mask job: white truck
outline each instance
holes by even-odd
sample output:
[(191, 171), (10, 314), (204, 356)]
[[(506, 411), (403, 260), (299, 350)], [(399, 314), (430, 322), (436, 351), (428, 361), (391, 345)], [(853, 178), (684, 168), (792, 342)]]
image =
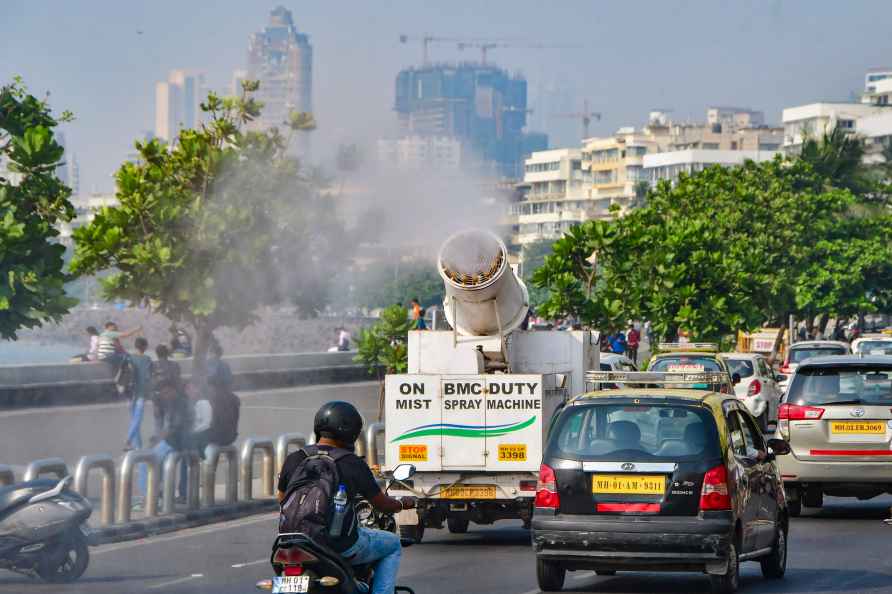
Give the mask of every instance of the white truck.
[(451, 532), (465, 533), (470, 522), (487, 525), (499, 519), (522, 519), (527, 526), (531, 517), (544, 440), (554, 411), (570, 397), (584, 390), (585, 371), (598, 369), (598, 337), (587, 331), (519, 331), (529, 308), (527, 290), (508, 265), (505, 245), (490, 232), (471, 230), (450, 237), (442, 247), (437, 265), (446, 285), (445, 313), (453, 331), (410, 331), (408, 343), (408, 374), (387, 375), (385, 386), (385, 470), (391, 470), (401, 463), (414, 463), (417, 471), (405, 490), (391, 490), (391, 495), (411, 495), (418, 498), (417, 510), (404, 511), (398, 518), (402, 535), (420, 540), (425, 527), (442, 528), (444, 521)]

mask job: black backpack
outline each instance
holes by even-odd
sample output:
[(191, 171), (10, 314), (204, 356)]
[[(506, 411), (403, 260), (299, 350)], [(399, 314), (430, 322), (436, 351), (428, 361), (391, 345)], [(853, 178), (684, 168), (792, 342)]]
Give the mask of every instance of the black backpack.
[(346, 512), (340, 537), (332, 536), (329, 531), (334, 511), (334, 498), (341, 483), (336, 461), (353, 454), (347, 450), (336, 448), (329, 451), (324, 451), (315, 446), (309, 446), (301, 450), (307, 456), (294, 471), (291, 477), (282, 503), (279, 524), (279, 533), (289, 533), (296, 532), (305, 534), (318, 544), (329, 547), (338, 552), (348, 549), (355, 542), (358, 535), (355, 514), (352, 503), (348, 501)]

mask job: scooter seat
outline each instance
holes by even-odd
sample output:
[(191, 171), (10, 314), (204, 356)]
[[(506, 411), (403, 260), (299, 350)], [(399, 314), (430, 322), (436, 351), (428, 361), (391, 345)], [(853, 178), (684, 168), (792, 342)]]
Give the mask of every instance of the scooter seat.
[(32, 497), (37, 494), (51, 490), (58, 484), (58, 480), (44, 479), (39, 479), (27, 482), (15, 484), (10, 486), (0, 488), (0, 515), (20, 504), (27, 502)]

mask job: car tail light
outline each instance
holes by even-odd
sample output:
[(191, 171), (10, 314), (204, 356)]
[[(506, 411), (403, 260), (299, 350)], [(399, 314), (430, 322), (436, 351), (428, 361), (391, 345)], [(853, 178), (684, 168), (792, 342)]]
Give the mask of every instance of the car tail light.
[(537, 481), (531, 480), (522, 480), (519, 484), (520, 492), (535, 492), (537, 489)]
[(304, 570), (303, 565), (286, 565), (284, 568), (284, 576), (299, 576), (303, 574)]
[(536, 488), (535, 507), (556, 509), (559, 507), (560, 501), (556, 485), (556, 476), (553, 469), (545, 464), (541, 464), (540, 469), (539, 477)]
[(709, 470), (704, 476), (700, 500), (700, 511), (710, 511), (731, 510), (731, 502), (727, 480), (727, 471), (724, 465), (719, 465)]
[(826, 409), (816, 407), (806, 406), (785, 403), (780, 405), (778, 412), (778, 420), (816, 420), (821, 419)]
[(788, 375), (792, 372), (789, 366), (789, 360), (785, 360), (781, 366), (779, 370), (781, 374)]
[(747, 396), (751, 397), (757, 395), (761, 393), (762, 386), (760, 380), (754, 379), (750, 384), (747, 391)]
[[(285, 548), (278, 548), (275, 553), (273, 560), (274, 563), (281, 564), (287, 566), (297, 566), (306, 563), (314, 562), (318, 561), (317, 557), (310, 553), (298, 547), (289, 547)], [(301, 575), (299, 573), (295, 575)]]

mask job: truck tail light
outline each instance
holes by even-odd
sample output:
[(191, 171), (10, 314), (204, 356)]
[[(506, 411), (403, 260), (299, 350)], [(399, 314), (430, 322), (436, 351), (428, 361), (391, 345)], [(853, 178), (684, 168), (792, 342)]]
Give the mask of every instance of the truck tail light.
[(750, 397), (757, 395), (761, 393), (762, 387), (760, 380), (754, 379), (750, 384), (747, 391), (747, 396)]
[(724, 465), (719, 465), (709, 470), (704, 476), (699, 506), (701, 511), (725, 511), (731, 509), (731, 500), (727, 480), (727, 471)]
[(798, 405), (786, 403), (782, 403), (778, 410), (778, 420), (820, 420), (826, 409), (815, 407)]
[(556, 485), (556, 476), (554, 470), (545, 464), (541, 464), (540, 469), (539, 477), (536, 488), (535, 507), (542, 508), (559, 509), (560, 501)]

